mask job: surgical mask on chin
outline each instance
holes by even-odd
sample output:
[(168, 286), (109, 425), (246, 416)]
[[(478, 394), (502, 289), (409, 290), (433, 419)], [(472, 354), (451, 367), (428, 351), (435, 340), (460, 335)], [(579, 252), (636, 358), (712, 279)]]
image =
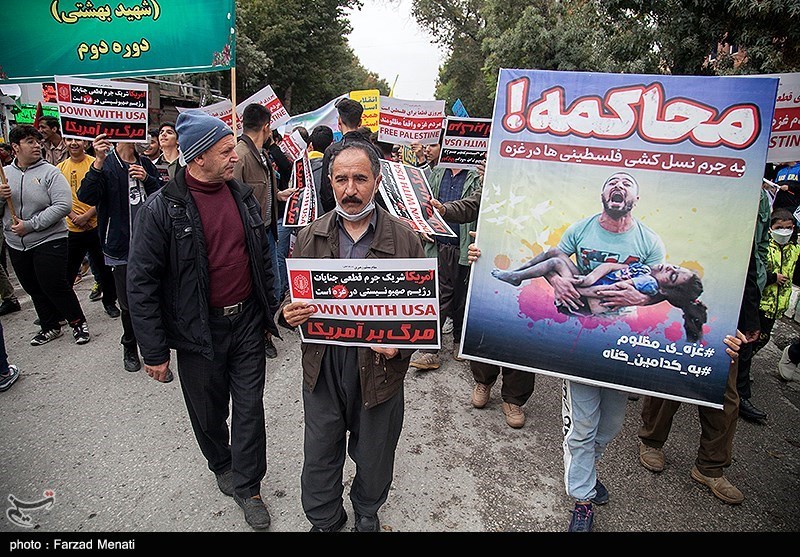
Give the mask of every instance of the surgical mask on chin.
[(356, 214), (348, 214), (337, 202), (335, 209), (336, 213), (344, 219), (351, 222), (358, 221), (362, 219), (375, 209), (374, 197), (361, 211)]
[(775, 230), (770, 230), (770, 234), (774, 241), (780, 245), (784, 245), (788, 243), (792, 235), (793, 231), (788, 229), (773, 229)]

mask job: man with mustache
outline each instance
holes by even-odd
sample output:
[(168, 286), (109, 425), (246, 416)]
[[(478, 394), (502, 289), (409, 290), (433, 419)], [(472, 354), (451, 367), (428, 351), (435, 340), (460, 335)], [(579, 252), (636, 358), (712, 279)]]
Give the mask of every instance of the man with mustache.
[[(376, 532), (380, 530), (378, 511), (388, 497), (392, 481), (395, 453), (403, 424), (404, 406), (403, 383), (413, 349), (389, 348), (377, 345), (368, 348), (303, 343), (302, 348), (304, 419), (304, 463), (301, 478), (301, 497), (303, 508), (314, 532), (333, 532), (341, 530), (348, 519), (343, 504), (343, 468), (348, 453), (356, 464), (356, 474), (349, 492), (355, 514), (354, 532)], [(424, 253), (418, 234), (374, 202), (381, 178), (379, 158), (370, 145), (360, 140), (335, 145), (330, 152), (329, 176), (336, 207), (300, 231), (292, 255), (296, 258), (327, 258), (350, 259), (377, 258), (423, 258)], [(303, 301), (290, 302), (287, 295), (279, 315), (279, 324), (294, 328), (306, 322), (315, 310)]]

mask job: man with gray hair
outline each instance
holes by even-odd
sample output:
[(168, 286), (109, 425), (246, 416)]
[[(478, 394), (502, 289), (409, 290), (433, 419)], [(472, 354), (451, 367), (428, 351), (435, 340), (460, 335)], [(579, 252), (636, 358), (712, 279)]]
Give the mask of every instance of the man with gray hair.
[[(128, 289), (133, 322), (147, 373), (160, 382), (170, 381), (170, 349), (176, 349), (179, 379), (195, 436), (221, 491), (242, 507), (247, 523), (254, 529), (267, 529), (272, 522), (259, 492), (266, 472), (266, 443), (263, 399), (266, 365), (264, 333), (279, 334), (272, 317), (278, 308), (273, 289), (273, 272), (262, 212), (251, 188), (233, 179), (237, 158), (233, 131), (220, 120), (198, 110), (189, 110), (180, 114), (175, 125), (186, 166), (178, 169), (173, 180), (148, 200), (138, 213), (129, 260)], [(231, 402), (230, 439), (227, 422)]]

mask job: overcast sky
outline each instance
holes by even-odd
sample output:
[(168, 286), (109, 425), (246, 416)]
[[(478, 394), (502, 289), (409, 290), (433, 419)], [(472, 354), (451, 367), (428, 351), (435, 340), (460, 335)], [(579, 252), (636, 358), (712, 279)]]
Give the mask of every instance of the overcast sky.
[(395, 98), (414, 100), (433, 100), (436, 80), (438, 76), (438, 69), (443, 60), (438, 48), (430, 40), (430, 35), (423, 31), (411, 15), (411, 0), (363, 0), (363, 9), (352, 11), (350, 19), (353, 31), (349, 37), (349, 42), (364, 67), (375, 72), (391, 86), (397, 77), (394, 93)]

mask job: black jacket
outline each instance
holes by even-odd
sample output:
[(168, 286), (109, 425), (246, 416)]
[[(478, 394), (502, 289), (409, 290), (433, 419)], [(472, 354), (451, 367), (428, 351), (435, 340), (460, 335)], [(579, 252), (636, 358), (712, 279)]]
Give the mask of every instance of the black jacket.
[[(199, 353), (211, 360), (214, 352), (209, 324), (209, 280), (205, 238), (199, 213), (186, 184), (184, 168), (180, 168), (170, 183), (155, 195), (150, 197), (137, 215), (127, 274), (128, 300), (135, 333), (145, 364), (157, 365), (169, 360), (169, 348)], [(254, 297), (264, 310), (263, 328), (275, 336), (280, 337), (273, 318), (279, 306), (274, 291), (270, 244), (267, 240), (260, 207), (250, 187), (233, 180), (227, 182), (242, 218), (249, 257)]]
[[(98, 220), (98, 229), (104, 253), (113, 259), (127, 260), (131, 235), (128, 173), (115, 154), (110, 154), (104, 161), (102, 172), (92, 166), (85, 176), (77, 193), (79, 201), (96, 207)], [(139, 156), (139, 163), (147, 174), (147, 178), (142, 182), (148, 197), (159, 190), (163, 185), (159, 177), (159, 172), (155, 166), (147, 157)]]

